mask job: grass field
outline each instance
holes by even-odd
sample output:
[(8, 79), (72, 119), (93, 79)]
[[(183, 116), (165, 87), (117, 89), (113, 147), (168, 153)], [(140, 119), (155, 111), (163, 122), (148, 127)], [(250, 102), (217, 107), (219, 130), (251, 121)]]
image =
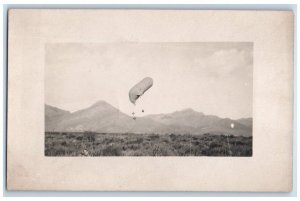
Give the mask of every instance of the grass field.
[(216, 135), (207, 134), (201, 135), (177, 135), (173, 134), (169, 135), (143, 134), (112, 134), (90, 133), (73, 133), (45, 132), (45, 156), (252, 156), (252, 137), (251, 137)]

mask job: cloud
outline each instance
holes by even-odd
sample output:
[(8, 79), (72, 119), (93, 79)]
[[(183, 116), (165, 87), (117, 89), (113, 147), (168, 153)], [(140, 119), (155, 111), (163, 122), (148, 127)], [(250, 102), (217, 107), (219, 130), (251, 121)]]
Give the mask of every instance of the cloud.
[[(230, 49), (224, 49), (213, 52), (212, 54), (205, 58), (196, 58), (194, 61), (194, 67), (198, 68), (205, 69), (206, 75), (208, 75), (217, 78), (221, 76), (227, 76), (231, 75), (236, 72), (234, 71), (239, 71), (244, 68), (249, 68), (247, 67), (252, 66), (252, 54), (251, 52), (246, 50)], [(246, 70), (248, 69), (243, 69)]]

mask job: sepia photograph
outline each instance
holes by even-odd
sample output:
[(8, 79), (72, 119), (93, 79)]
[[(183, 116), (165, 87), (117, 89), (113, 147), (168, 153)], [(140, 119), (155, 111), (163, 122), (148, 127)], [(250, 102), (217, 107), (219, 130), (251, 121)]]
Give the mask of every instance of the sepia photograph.
[(166, 9), (10, 9), (8, 14), (7, 131), (7, 190), (35, 191), (138, 192), (289, 192), (293, 190), (293, 148), (294, 138), (293, 121), (294, 13), (290, 11)]
[(253, 42), (167, 42), (157, 43), (121, 42), (119, 43), (49, 43), (45, 45), (45, 156), (201, 156), (252, 157), (252, 106), (253, 72)]

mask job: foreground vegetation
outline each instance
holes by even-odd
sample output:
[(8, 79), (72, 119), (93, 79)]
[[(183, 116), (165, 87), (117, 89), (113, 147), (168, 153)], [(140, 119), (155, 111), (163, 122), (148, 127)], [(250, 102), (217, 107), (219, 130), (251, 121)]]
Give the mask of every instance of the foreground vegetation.
[(145, 134), (118, 134), (86, 133), (73, 133), (45, 132), (45, 156), (252, 156), (252, 137), (235, 136), (215, 135), (208, 134), (200, 135), (177, 135), (173, 134), (169, 135)]

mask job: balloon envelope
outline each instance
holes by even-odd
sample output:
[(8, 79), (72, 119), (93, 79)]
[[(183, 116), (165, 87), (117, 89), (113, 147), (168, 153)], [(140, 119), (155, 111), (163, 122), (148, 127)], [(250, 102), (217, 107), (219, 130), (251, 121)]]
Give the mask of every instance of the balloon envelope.
[(131, 88), (129, 92), (129, 98), (132, 103), (135, 104), (136, 100), (145, 93), (148, 89), (152, 87), (153, 83), (153, 82), (152, 78), (148, 77), (145, 78)]

